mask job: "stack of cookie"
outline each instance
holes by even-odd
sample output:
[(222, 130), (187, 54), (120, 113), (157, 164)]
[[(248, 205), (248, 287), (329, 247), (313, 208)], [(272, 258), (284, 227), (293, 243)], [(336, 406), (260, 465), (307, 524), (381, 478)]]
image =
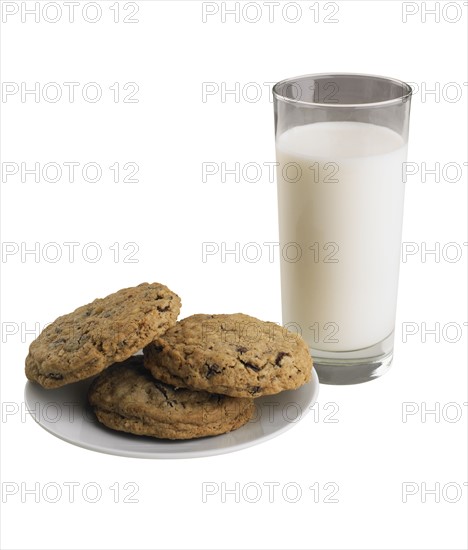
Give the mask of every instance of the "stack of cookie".
[[(219, 315), (194, 315), (177, 322), (181, 304), (180, 298), (165, 286), (158, 283), (144, 283), (136, 287), (125, 289), (93, 302), (59, 318), (47, 327), (31, 345), (26, 360), (27, 378), (47, 388), (55, 388), (97, 375), (89, 389), (88, 398), (98, 420), (109, 428), (130, 433), (168, 439), (186, 439), (222, 434), (238, 428), (250, 420), (254, 412), (254, 398), (297, 388), (310, 380), (312, 363), (306, 343), (300, 337), (273, 323), (265, 322), (243, 314)], [(133, 355), (143, 347), (144, 355)]]

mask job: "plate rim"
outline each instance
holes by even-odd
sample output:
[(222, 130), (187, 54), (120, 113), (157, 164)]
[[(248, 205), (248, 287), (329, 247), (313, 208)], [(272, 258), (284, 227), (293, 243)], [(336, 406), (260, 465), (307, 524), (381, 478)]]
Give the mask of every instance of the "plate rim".
[[(100, 447), (95, 445), (87, 444), (79, 440), (68, 438), (50, 429), (47, 424), (41, 423), (35, 414), (30, 413), (36, 423), (47, 432), (65, 442), (80, 448), (100, 453), (124, 458), (147, 459), (159, 460), (176, 459), (206, 458), (212, 456), (217, 456), (243, 450), (247, 448), (252, 447), (270, 440), (286, 432), (302, 421), (316, 401), (319, 393), (319, 379), (314, 367), (312, 368), (311, 379), (307, 384), (312, 384), (312, 391), (310, 399), (305, 410), (301, 412), (300, 419), (296, 422), (287, 422), (281, 427), (276, 430), (266, 434), (241, 443), (234, 444), (224, 447), (186, 451), (174, 451), (167, 453), (163, 453), (156, 451), (151, 453), (140, 451), (129, 451), (116, 448)], [(27, 380), (24, 391), (24, 399), (27, 410), (31, 412), (27, 395), (29, 389), (33, 383)], [(274, 397), (272, 395), (262, 397)]]

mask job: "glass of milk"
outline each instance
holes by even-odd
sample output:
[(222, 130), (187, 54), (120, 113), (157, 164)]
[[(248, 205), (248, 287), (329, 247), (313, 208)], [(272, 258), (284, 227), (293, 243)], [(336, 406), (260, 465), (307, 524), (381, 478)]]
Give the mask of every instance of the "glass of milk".
[(379, 376), (388, 370), (392, 362), (404, 199), (403, 164), (406, 160), (411, 97), (412, 91), (408, 84), (391, 78), (356, 74), (316, 74), (283, 80), (273, 87), (275, 120), (283, 325), (301, 334), (308, 343), (321, 383), (350, 384), (364, 382)]

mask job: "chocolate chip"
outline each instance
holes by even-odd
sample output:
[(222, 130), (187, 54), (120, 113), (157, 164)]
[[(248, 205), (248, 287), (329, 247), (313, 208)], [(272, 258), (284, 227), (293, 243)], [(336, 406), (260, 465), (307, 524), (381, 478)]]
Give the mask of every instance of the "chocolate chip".
[(261, 386), (253, 386), (249, 388), (249, 393), (251, 393), (253, 395), (259, 392), (261, 388), (259, 387)]
[(245, 363), (245, 367), (250, 369), (256, 372), (258, 372), (262, 369), (261, 368), (250, 363)]
[(48, 373), (46, 376), (49, 378), (57, 380), (61, 380), (63, 379), (63, 375), (58, 373)]
[(281, 366), (281, 360), (286, 356), (290, 356), (290, 354), (286, 352), (279, 352), (277, 355), (275, 362), (275, 363), (277, 366)]
[(244, 367), (252, 370), (256, 372), (259, 372), (261, 369), (261, 367), (256, 366), (249, 362), (247, 362), (240, 360)]
[(217, 374), (221, 374), (222, 370), (217, 364), (213, 364), (211, 365), (207, 364), (205, 365), (206, 369), (205, 377), (208, 379)]

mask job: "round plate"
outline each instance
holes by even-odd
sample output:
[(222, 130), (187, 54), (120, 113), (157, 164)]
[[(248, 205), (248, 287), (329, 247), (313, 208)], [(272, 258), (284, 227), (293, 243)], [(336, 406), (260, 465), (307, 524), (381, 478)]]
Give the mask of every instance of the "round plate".
[(28, 409), (36, 421), (47, 431), (68, 442), (84, 448), (108, 454), (139, 458), (191, 458), (222, 454), (239, 450), (260, 443), (276, 436), (292, 427), (305, 416), (317, 399), (319, 384), (316, 372), (312, 368), (312, 380), (297, 390), (285, 391), (276, 395), (260, 397), (255, 400), (256, 412), (252, 420), (242, 427), (227, 434), (190, 440), (173, 441), (133, 435), (111, 430), (99, 423), (87, 403), (87, 391), (92, 379), (87, 380), (48, 391), (35, 383), (27, 382), (25, 389), (25, 401)]

